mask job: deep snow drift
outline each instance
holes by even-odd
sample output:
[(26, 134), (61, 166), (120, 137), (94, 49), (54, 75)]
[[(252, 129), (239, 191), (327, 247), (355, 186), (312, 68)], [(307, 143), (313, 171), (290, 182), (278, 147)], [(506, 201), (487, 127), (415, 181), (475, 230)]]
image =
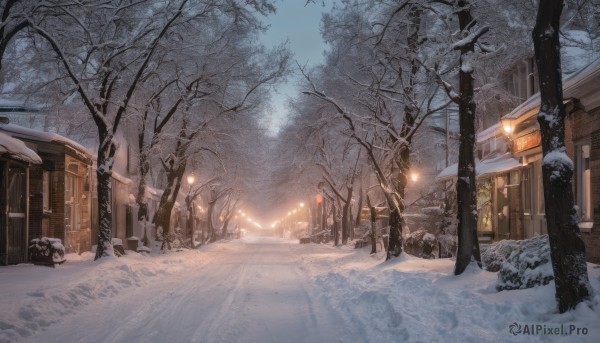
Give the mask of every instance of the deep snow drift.
[[(144, 256), (131, 252), (122, 258), (106, 258), (94, 263), (92, 254), (67, 255), (67, 263), (54, 268), (26, 265), (0, 267), (0, 342), (131, 342), (135, 341), (156, 342), (391, 342), (539, 342), (600, 342), (600, 268), (589, 264), (590, 279), (595, 292), (594, 310), (584, 303), (570, 313), (556, 314), (554, 296), (554, 284), (523, 290), (495, 292), (497, 274), (470, 267), (461, 277), (452, 276), (453, 260), (425, 260), (405, 255), (391, 262), (383, 262), (383, 255), (369, 257), (370, 248), (356, 249), (326, 245), (300, 245), (293, 241), (250, 237), (242, 240), (213, 244), (194, 251), (175, 252), (163, 255)], [(571, 328), (580, 329), (579, 335), (557, 336), (548, 331), (569, 332)]]

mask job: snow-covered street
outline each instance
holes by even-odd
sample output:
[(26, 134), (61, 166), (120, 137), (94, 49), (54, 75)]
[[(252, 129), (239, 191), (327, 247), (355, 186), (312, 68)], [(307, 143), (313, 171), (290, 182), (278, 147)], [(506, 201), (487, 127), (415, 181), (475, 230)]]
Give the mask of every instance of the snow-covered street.
[[(368, 250), (317, 244), (301, 245), (294, 241), (265, 237), (248, 237), (243, 239), (213, 244), (200, 249), (145, 256), (131, 252), (123, 258), (107, 258), (95, 263), (91, 253), (67, 256), (67, 262), (56, 269), (25, 264), (0, 268), (0, 286), (3, 296), (0, 300), (0, 342), (324, 342), (455, 341), (478, 342), (596, 342), (600, 334), (600, 313), (597, 305), (600, 298), (600, 268), (590, 264), (589, 273), (595, 292), (595, 310), (584, 304), (566, 314), (556, 314), (553, 284), (524, 290), (496, 292), (494, 286), (497, 274), (471, 268), (461, 277), (452, 276), (453, 260), (425, 260), (404, 254), (397, 260), (384, 263), (383, 256), (368, 256)], [(568, 328), (572, 325), (586, 330), (587, 334), (566, 336), (511, 334), (509, 325), (513, 324)]]
[[(21, 269), (33, 279), (38, 273), (33, 268), (46, 275), (51, 283), (58, 282), (49, 290), (41, 291), (42, 287), (36, 287), (33, 282), (15, 283), (10, 299), (6, 298), (19, 314), (17, 318), (1, 318), (3, 332), (0, 341), (11, 341), (19, 336), (10, 337), (11, 333), (37, 334), (25, 338), (29, 342), (318, 342), (333, 341), (344, 336), (345, 328), (338, 325), (334, 314), (320, 298), (300, 267), (299, 256), (291, 253), (290, 244), (282, 244), (280, 240), (261, 238), (215, 245), (199, 252), (184, 252), (163, 256), (158, 264), (146, 264), (142, 256), (127, 256), (121, 261), (100, 262), (100, 267), (89, 266), (91, 271), (101, 275), (72, 274), (70, 261), (54, 270), (42, 267), (22, 266), (3, 268), (0, 272), (5, 273)], [(107, 288), (101, 290), (104, 272), (110, 280)], [(61, 279), (66, 281), (67, 291), (61, 294)], [(94, 262), (79, 261), (73, 263), (89, 265)], [(185, 260), (177, 260), (178, 255), (185, 255)], [(3, 282), (2, 289), (12, 287)], [(115, 271), (107, 271), (112, 266)]]

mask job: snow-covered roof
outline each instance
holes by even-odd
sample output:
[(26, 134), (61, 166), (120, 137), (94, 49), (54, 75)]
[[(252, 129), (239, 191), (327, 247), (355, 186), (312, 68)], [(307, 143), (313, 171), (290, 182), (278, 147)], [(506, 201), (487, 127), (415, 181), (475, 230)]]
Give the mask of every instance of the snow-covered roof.
[[(592, 94), (600, 91), (600, 57), (593, 62), (589, 64), (585, 67), (565, 77), (563, 81), (564, 99), (573, 98), (577, 98), (588, 111), (600, 105), (600, 97)], [(540, 93), (538, 92), (507, 114), (502, 117), (506, 119), (518, 119), (522, 121), (538, 113), (540, 104)]]
[(500, 123), (496, 123), (496, 124), (482, 131), (477, 134), (477, 143), (481, 143), (482, 142), (498, 136), (500, 135), (502, 131)]
[(87, 159), (94, 155), (86, 148), (80, 144), (63, 136), (59, 135), (59, 134), (41, 131), (12, 124), (0, 124), (0, 129), (15, 138), (22, 138), (34, 140), (42, 142), (56, 142), (61, 143), (70, 147), (79, 153), (83, 154)]
[(0, 132), (0, 155), (5, 156), (22, 161), (31, 163), (38, 164), (42, 163), (42, 159), (32, 150), (27, 147), (22, 141)]
[[(491, 159), (481, 161), (477, 160), (476, 162), (475, 169), (477, 177), (504, 172), (508, 171), (521, 166), (520, 162), (509, 155), (511, 154), (505, 154), (498, 157)], [(458, 164), (453, 164), (440, 172), (436, 177), (437, 180), (443, 180), (453, 178), (457, 176)]]

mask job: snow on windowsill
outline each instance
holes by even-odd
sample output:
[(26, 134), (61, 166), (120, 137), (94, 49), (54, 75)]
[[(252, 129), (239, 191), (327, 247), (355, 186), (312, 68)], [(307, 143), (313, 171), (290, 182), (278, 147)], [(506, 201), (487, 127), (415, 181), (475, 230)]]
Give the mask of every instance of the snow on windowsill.
[(579, 224), (579, 228), (582, 233), (591, 233), (591, 229), (593, 228), (594, 222), (580, 222)]

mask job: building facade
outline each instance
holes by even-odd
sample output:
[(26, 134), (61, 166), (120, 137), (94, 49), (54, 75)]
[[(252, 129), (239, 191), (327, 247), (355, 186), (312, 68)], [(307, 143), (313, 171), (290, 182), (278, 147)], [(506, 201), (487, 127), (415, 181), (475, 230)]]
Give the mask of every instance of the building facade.
[[(524, 239), (547, 233), (542, 175), (542, 160), (541, 135), (537, 119), (540, 104), (539, 93), (528, 96), (527, 100), (501, 118), (500, 122), (479, 133), (477, 139), (478, 161), (476, 167), (478, 186), (477, 194), (478, 208), (478, 234), (482, 243), (507, 239)], [(574, 199), (577, 207), (580, 230), (587, 249), (587, 257), (590, 262), (600, 263), (600, 60), (598, 60), (569, 76), (563, 81), (564, 93), (564, 102), (567, 113), (565, 130), (566, 152), (574, 163), (573, 188)], [(449, 180), (456, 176), (456, 166), (451, 166), (438, 175), (439, 180)]]
[(29, 205), (27, 209), (28, 241), (34, 238), (52, 237), (61, 239), (67, 253), (78, 253), (91, 250), (91, 199), (92, 195), (91, 154), (82, 146), (61, 136), (10, 124), (1, 124), (0, 132), (22, 141), (42, 159), (40, 164), (30, 166), (27, 178), (28, 190), (22, 194), (28, 194)]

